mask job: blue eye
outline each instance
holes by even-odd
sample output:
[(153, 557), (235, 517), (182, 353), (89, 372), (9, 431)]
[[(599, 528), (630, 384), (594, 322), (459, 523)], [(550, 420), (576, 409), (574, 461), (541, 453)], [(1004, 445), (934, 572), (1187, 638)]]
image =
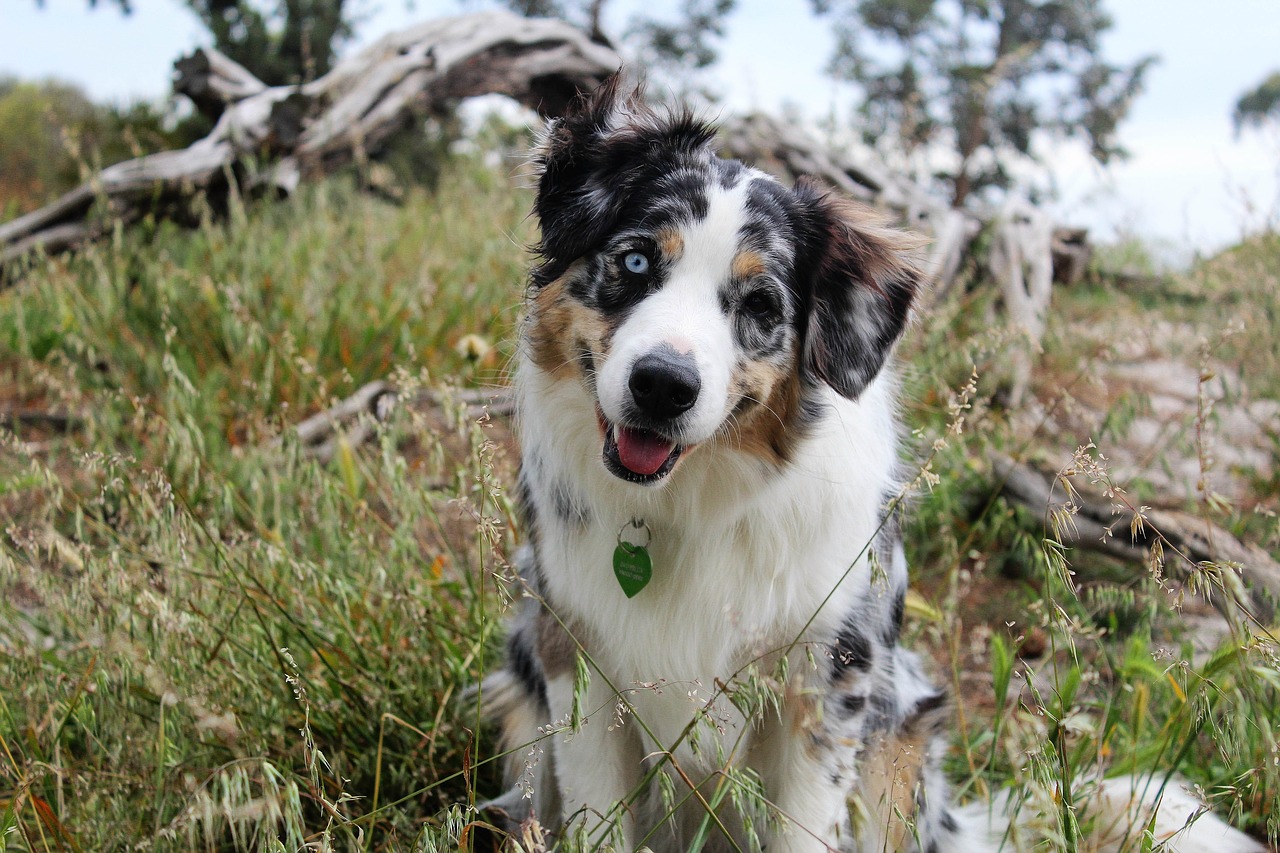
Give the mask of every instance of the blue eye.
[(626, 254), (623, 258), (623, 267), (629, 273), (636, 275), (642, 275), (648, 273), (650, 266), (650, 260), (647, 255), (641, 252), (634, 251)]

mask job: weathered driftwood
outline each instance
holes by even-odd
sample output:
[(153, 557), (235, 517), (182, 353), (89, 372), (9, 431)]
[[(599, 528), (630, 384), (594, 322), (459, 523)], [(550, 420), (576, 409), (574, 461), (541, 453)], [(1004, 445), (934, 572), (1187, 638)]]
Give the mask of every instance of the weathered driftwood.
[(1079, 228), (1056, 227), (1053, 231), (1052, 248), (1053, 281), (1069, 285), (1074, 284), (1084, 278), (1093, 256), (1093, 246), (1089, 243), (1087, 229)]
[(295, 427), (297, 438), (305, 446), (316, 445), (335, 431), (339, 425), (356, 421), (359, 415), (367, 413), (380, 421), (385, 418), (394, 402), (395, 390), (388, 382), (378, 380), (366, 384), (357, 390), (354, 394), (331, 407), (304, 420)]
[(66, 433), (81, 428), (84, 423), (84, 416), (60, 411), (51, 411), (32, 409), (12, 409), (0, 411), (0, 428), (14, 431), (27, 427), (36, 427), (60, 433)]
[(173, 88), (175, 93), (186, 96), (201, 113), (215, 119), (219, 118), (228, 105), (260, 93), (268, 87), (246, 69), (217, 50), (198, 48), (192, 54), (179, 58), (174, 64), (175, 74)]
[[(299, 423), (294, 430), (306, 454), (322, 461), (330, 460), (338, 448), (339, 440), (352, 447), (358, 447), (373, 436), (375, 424), (386, 421), (399, 406), (421, 406), (464, 405), (466, 417), (474, 420), (485, 414), (493, 416), (508, 416), (514, 412), (514, 400), (507, 389), (479, 390), (457, 390), (444, 394), (429, 389), (403, 395), (392, 383), (377, 379), (362, 386), (350, 396)], [(278, 447), (282, 443), (277, 439), (272, 443)]]
[(489, 93), (505, 94), (546, 115), (560, 114), (577, 92), (591, 89), (620, 66), (618, 55), (567, 24), (495, 11), (432, 21), (391, 34), (338, 64), (329, 74), (302, 86), (266, 87), (230, 59), (208, 49), (178, 62), (177, 85), (203, 109), (219, 116), (213, 132), (186, 149), (158, 153), (107, 167), (96, 178), (41, 209), (0, 225), (0, 267), (36, 248), (57, 252), (101, 235), (108, 222), (133, 220), (148, 212), (178, 209), (198, 191), (225, 187), (233, 178), (249, 190), (291, 192), (302, 174), (325, 171), (375, 151), (416, 117), (440, 110), (462, 98)]
[(1021, 406), (1028, 387), (1035, 355), (1038, 351), (1046, 327), (1053, 283), (1052, 242), (1054, 228), (1048, 217), (1024, 201), (1012, 198), (1002, 208), (994, 223), (991, 244), (986, 261), (988, 270), (999, 286), (1009, 325), (1020, 334), (1021, 340), (1015, 341), (1008, 353), (1012, 382), (1006, 402), (1011, 408)]
[[(1238, 574), (1228, 570), (1221, 574), (1230, 595), (1213, 594), (1213, 604), (1230, 617), (1235, 618), (1233, 598), (1248, 606), (1257, 619), (1268, 624), (1280, 599), (1280, 565), (1263, 548), (1241, 541), (1230, 532), (1198, 516), (1176, 510), (1148, 508), (1142, 511), (1143, 523), (1135, 524), (1135, 510), (1096, 494), (1086, 492), (1073, 482), (1076, 493), (1071, 499), (1076, 508), (1067, 524), (1058, 532), (1063, 544), (1088, 549), (1136, 563), (1147, 563), (1154, 542), (1162, 542), (1165, 568), (1174, 577), (1187, 578), (1196, 567), (1210, 563), (1220, 566), (1239, 565)], [(1036, 512), (1045, 513), (1067, 506), (1068, 498), (1064, 488), (1055, 488), (1057, 478), (996, 452), (990, 458), (994, 480), (1005, 497)]]

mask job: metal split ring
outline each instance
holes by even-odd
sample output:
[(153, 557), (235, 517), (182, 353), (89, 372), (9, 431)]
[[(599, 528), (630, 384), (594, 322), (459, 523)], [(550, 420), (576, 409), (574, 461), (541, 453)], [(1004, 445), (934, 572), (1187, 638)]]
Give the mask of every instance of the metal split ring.
[[(647, 548), (651, 540), (652, 536), (650, 529), (643, 519), (633, 518), (629, 521), (624, 523), (618, 532), (617, 540), (620, 545), (625, 544), (633, 548)], [(624, 539), (623, 532), (630, 528), (638, 530), (643, 529), (646, 538), (643, 544), (636, 544)]]

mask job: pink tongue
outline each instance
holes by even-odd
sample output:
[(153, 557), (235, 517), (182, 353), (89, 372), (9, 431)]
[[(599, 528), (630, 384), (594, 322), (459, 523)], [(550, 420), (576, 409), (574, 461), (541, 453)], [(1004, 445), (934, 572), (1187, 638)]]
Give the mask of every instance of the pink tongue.
[(674, 445), (661, 437), (651, 432), (620, 426), (616, 427), (616, 440), (620, 462), (627, 468), (634, 473), (644, 476), (652, 475), (660, 469), (673, 450)]

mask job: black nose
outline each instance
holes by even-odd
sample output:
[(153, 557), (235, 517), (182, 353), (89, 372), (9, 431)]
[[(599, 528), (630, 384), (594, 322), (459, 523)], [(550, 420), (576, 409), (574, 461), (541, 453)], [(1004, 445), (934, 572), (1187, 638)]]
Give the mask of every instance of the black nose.
[(695, 404), (700, 390), (700, 380), (693, 359), (669, 351), (661, 350), (644, 355), (636, 361), (632, 368), (629, 385), (635, 405), (642, 414), (656, 420), (670, 420), (682, 414)]

